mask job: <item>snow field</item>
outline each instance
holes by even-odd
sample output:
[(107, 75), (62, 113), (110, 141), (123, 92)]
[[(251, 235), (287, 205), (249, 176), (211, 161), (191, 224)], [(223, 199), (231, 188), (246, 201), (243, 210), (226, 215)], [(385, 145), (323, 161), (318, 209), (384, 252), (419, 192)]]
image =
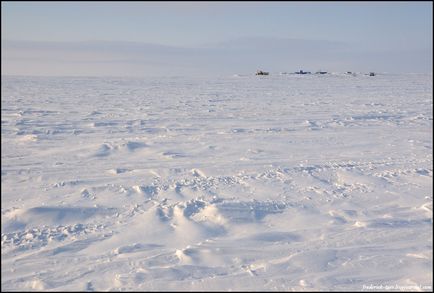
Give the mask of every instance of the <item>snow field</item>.
[(219, 77), (215, 79), (176, 77), (153, 79), (123, 78), (92, 78), (2, 77), (2, 199), (2, 290), (362, 290), (364, 285), (432, 286), (432, 75), (404, 74), (380, 74), (374, 77), (332, 74), (306, 76), (284, 75)]

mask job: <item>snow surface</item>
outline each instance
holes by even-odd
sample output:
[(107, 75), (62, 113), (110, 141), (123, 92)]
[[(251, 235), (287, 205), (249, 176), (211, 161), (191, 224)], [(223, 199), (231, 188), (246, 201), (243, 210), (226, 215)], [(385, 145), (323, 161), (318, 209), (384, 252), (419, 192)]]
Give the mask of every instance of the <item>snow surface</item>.
[(432, 287), (432, 207), (433, 197), (432, 138), (433, 122), (432, 75), (406, 74), (380, 74), (374, 77), (363, 75), (328, 74), (304, 76), (291, 75), (249, 76), (237, 75), (212, 79), (180, 77), (154, 78), (2, 77), (1, 122), (1, 242), (1, 290), (359, 290), (367, 286), (399, 285), (422, 289)]

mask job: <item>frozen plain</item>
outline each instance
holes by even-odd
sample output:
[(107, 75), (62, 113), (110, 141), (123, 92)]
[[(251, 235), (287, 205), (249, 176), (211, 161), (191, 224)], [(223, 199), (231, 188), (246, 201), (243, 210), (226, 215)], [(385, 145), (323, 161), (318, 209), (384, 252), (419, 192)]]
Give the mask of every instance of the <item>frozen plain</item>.
[(331, 74), (327, 75), (308, 75), (232, 76), (212, 78), (167, 77), (159, 78), (2, 77), (1, 125), (1, 278), (1, 290), (358, 290), (370, 285), (432, 286), (432, 225), (433, 177), (432, 144), (433, 118), (432, 75), (414, 74), (381, 74), (376, 76)]

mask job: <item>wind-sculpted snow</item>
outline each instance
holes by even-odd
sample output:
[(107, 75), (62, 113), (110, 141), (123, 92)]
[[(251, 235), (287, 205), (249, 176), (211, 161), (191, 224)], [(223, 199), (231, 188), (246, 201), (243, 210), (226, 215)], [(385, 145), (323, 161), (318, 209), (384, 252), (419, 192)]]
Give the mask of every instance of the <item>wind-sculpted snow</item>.
[(424, 290), (432, 286), (432, 75), (402, 74), (380, 74), (376, 76), (328, 74), (304, 76), (287, 75), (218, 77), (214, 79), (173, 77), (164, 79), (2, 77), (2, 236), (2, 290), (81, 290), (85, 291), (128, 290), (248, 290), (252, 291), (327, 290), (362, 290), (370, 285), (411, 286)]

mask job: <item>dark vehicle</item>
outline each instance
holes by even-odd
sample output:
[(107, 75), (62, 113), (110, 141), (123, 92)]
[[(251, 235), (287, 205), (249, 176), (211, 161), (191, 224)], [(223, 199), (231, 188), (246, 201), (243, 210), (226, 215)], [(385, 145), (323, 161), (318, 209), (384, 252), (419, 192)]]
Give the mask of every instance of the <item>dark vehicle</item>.
[(263, 70), (258, 70), (256, 73), (256, 75), (269, 75), (269, 72), (261, 71)]

